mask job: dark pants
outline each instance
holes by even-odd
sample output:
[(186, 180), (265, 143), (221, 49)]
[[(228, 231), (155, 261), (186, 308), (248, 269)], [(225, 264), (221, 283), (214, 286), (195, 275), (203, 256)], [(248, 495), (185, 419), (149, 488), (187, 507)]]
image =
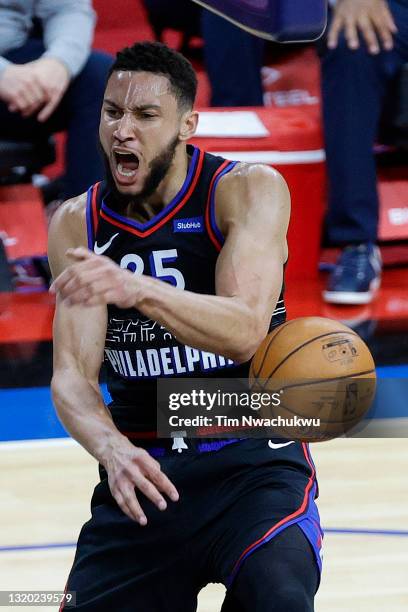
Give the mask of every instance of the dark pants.
[(261, 71), (264, 46), (264, 41), (257, 37), (244, 31), (226, 20), (207, 10), (202, 10), (202, 33), (204, 41), (205, 62), (211, 85), (212, 92), (211, 101), (211, 106), (263, 106), (263, 92), (261, 76)]
[[(21, 140), (40, 138), (59, 131), (67, 130), (67, 140), (65, 157), (66, 171), (64, 186), (65, 190), (64, 197), (69, 198), (84, 192), (89, 186), (102, 178), (104, 173), (103, 165), (97, 148), (100, 111), (108, 69), (112, 62), (111, 56), (100, 52), (92, 52), (82, 71), (71, 83), (55, 112), (43, 125), (33, 117), (24, 119), (19, 113), (10, 113), (4, 103), (0, 102), (0, 137)], [(22, 47), (8, 53), (4, 56), (14, 63), (23, 64), (39, 58), (44, 51), (43, 43), (37, 39), (31, 39)]]
[(394, 38), (394, 49), (374, 56), (369, 54), (364, 42), (360, 39), (360, 49), (350, 51), (343, 35), (340, 39), (338, 46), (335, 50), (322, 49), (322, 85), (324, 130), (329, 182), (329, 202), (327, 220), (327, 236), (331, 243), (342, 244), (377, 241), (378, 211), (379, 207), (376, 180), (376, 170), (373, 148), (386, 95), (391, 89), (403, 64), (408, 61), (408, 0), (388, 0), (398, 31)]

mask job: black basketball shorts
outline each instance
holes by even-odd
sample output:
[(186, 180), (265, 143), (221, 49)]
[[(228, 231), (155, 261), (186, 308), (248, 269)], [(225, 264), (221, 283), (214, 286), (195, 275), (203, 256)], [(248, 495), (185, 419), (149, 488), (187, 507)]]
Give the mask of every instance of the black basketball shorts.
[[(148, 526), (142, 527), (123, 513), (110, 493), (106, 472), (100, 467), (101, 480), (95, 488), (91, 503), (92, 516), (80, 532), (74, 563), (67, 582), (67, 590), (76, 592), (76, 609), (86, 611), (116, 610), (122, 612), (192, 612), (196, 610), (197, 594), (209, 582), (223, 583), (230, 591), (247, 560), (284, 530), (296, 524), (296, 534), (303, 533), (314, 575), (320, 573), (322, 532), (315, 500), (317, 489), (315, 470), (307, 444), (247, 439), (249, 440), (205, 442), (186, 440), (188, 448), (179, 453), (172, 450), (171, 441), (166, 441), (162, 446), (144, 445), (160, 462), (162, 469), (178, 489), (181, 498), (175, 503), (168, 501), (168, 508), (162, 513), (141, 492), (136, 493), (148, 519)], [(65, 610), (73, 608), (65, 604)]]

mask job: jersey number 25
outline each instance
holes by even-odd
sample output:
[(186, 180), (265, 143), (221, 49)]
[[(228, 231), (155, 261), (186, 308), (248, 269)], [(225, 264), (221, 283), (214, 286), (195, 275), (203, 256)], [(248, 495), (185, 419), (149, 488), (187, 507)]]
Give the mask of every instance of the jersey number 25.
[[(185, 289), (185, 280), (181, 272), (175, 268), (168, 266), (167, 264), (175, 262), (178, 256), (177, 249), (170, 249), (166, 250), (153, 251), (149, 257), (151, 272), (151, 276), (167, 282), (180, 289)], [(137, 254), (132, 253), (122, 257), (120, 264), (121, 268), (130, 270), (136, 274), (143, 274), (145, 266), (143, 259)]]

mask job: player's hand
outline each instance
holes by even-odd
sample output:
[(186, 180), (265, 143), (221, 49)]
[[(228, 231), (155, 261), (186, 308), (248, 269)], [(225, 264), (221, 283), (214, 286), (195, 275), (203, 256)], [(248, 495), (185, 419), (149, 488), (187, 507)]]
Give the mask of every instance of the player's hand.
[(335, 49), (338, 43), (339, 34), (343, 31), (350, 49), (357, 49), (359, 46), (359, 33), (362, 35), (367, 45), (369, 53), (374, 54), (379, 53), (381, 45), (386, 50), (391, 50), (393, 47), (393, 35), (397, 32), (397, 28), (386, 0), (339, 0), (334, 8), (334, 15), (328, 33), (328, 48)]
[(67, 67), (59, 60), (49, 57), (45, 57), (32, 62), (29, 65), (36, 82), (42, 87), (45, 92), (45, 104), (37, 116), (38, 121), (43, 122), (48, 119), (57, 107), (69, 84), (70, 80), (70, 75)]
[(137, 521), (142, 526), (147, 525), (147, 518), (138, 501), (135, 489), (140, 491), (163, 512), (167, 507), (167, 503), (162, 493), (166, 495), (174, 502), (178, 501), (179, 495), (176, 488), (162, 471), (159, 463), (153, 458), (144, 449), (136, 447), (126, 439), (123, 444), (116, 445), (104, 462), (108, 475), (108, 480), (111, 492), (122, 511), (131, 519)]
[(21, 65), (11, 64), (5, 68), (0, 79), (0, 99), (7, 104), (10, 112), (19, 112), (25, 117), (31, 116), (43, 106), (46, 101), (46, 90), (33, 72), (30, 63)]
[(58, 292), (67, 304), (80, 304), (86, 306), (93, 306), (114, 303), (120, 308), (129, 308), (136, 305), (140, 291), (139, 285), (140, 281), (139, 277), (128, 270), (124, 270), (109, 258), (101, 255), (97, 255), (84, 247), (74, 249), (69, 249), (66, 254), (74, 263), (65, 269), (49, 288), (52, 293)]

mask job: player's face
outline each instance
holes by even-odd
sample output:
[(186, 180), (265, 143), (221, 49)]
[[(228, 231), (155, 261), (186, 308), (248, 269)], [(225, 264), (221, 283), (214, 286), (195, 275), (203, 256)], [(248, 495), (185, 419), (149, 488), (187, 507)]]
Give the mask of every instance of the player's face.
[(115, 71), (109, 79), (105, 93), (100, 124), (100, 140), (115, 185), (120, 194), (127, 196), (140, 196), (153, 190), (164, 176), (170, 167), (178, 141), (181, 119), (176, 97), (171, 91), (167, 77), (145, 72)]

